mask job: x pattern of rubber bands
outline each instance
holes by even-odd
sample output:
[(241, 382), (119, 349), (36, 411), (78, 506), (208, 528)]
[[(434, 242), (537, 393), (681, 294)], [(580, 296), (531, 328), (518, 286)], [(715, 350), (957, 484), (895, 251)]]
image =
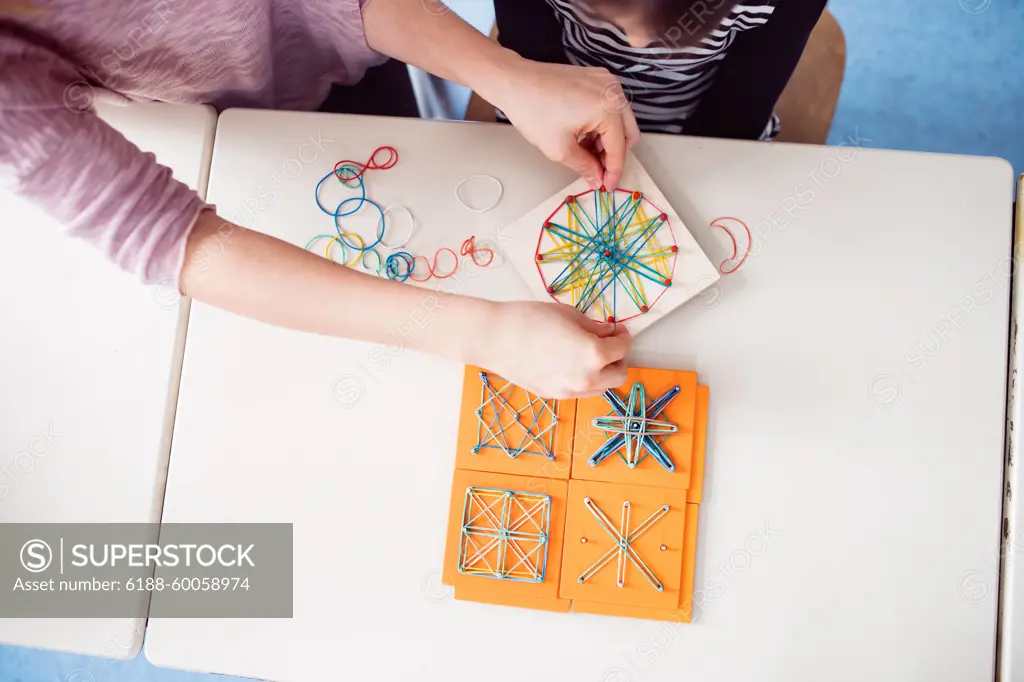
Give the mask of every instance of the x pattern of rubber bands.
[(619, 397), (612, 388), (602, 395), (612, 408), (612, 414), (593, 418), (593, 426), (607, 434), (608, 438), (595, 453), (588, 458), (588, 465), (596, 466), (616, 452), (631, 470), (651, 455), (668, 472), (675, 472), (675, 465), (660, 444), (664, 439), (678, 431), (678, 426), (670, 422), (657, 419), (681, 389), (675, 385), (651, 403), (644, 387), (639, 381), (633, 385), (626, 401)]
[(478, 422), (478, 442), (473, 448), (473, 453), (478, 454), (485, 449), (495, 449), (514, 459), (523, 454), (541, 455), (551, 461), (555, 461), (554, 446), (558, 416), (558, 400), (544, 399), (526, 391), (527, 404), (521, 408), (512, 406), (508, 401), (516, 387), (510, 382), (485, 372), (480, 372), (481, 384), (481, 406), (475, 411)]
[(597, 319), (622, 322), (648, 312), (671, 285), (678, 252), (678, 247), (667, 215), (651, 203), (640, 191), (601, 189), (568, 196), (543, 224), (535, 255), (537, 267), (548, 294), (557, 301), (568, 303)]
[[(459, 268), (461, 256), (470, 258), (477, 267), (486, 267), (494, 261), (494, 250), (477, 246), (473, 236), (462, 242), (459, 254), (445, 246), (435, 252), (433, 259), (399, 250), (408, 243), (415, 229), (415, 219), (410, 210), (404, 206), (394, 205), (383, 208), (367, 196), (364, 176), (368, 170), (388, 170), (396, 165), (399, 157), (396, 149), (389, 146), (377, 147), (366, 163), (349, 160), (339, 161), (331, 172), (322, 177), (316, 185), (314, 196), (318, 208), (333, 219), (336, 234), (322, 234), (314, 236), (305, 246), (306, 251), (322, 240), (327, 240), (323, 256), (333, 261), (332, 251), (340, 251), (340, 260), (334, 261), (350, 267), (358, 266), (376, 275), (399, 281), (411, 280), (417, 282), (451, 277)], [(379, 214), (376, 239), (367, 245), (358, 234), (342, 230), (340, 219), (354, 214), (365, 206), (369, 206)], [(334, 176), (344, 187), (357, 191), (357, 195), (343, 199), (332, 211), (321, 201), (321, 191), (326, 181)], [(405, 212), (409, 217), (409, 229), (401, 241), (385, 242), (389, 213), (396, 210)], [(438, 262), (443, 253), (451, 256), (447, 272), (441, 273)], [(382, 259), (376, 247), (394, 251)], [(349, 250), (356, 252), (350, 261), (348, 254)], [(418, 267), (422, 261), (424, 268)]]
[(551, 499), (549, 495), (481, 487), (468, 487), (465, 494), (458, 560), (458, 571), (463, 574), (522, 582), (537, 583), (542, 582), (546, 573), (551, 513)]
[[(620, 588), (625, 587), (627, 566), (630, 562), (637, 568), (648, 582), (659, 592), (664, 591), (664, 586), (632, 544), (669, 512), (670, 506), (666, 504), (660, 507), (645, 520), (630, 531), (630, 504), (628, 500), (623, 502), (619, 528), (615, 528), (603, 510), (589, 497), (584, 497), (584, 504), (602, 528), (613, 539), (613, 546), (599, 558), (578, 577), (577, 581), (581, 584), (596, 574), (614, 558), (617, 559), (616, 585)], [(661, 545), (662, 552), (667, 549), (666, 545)]]

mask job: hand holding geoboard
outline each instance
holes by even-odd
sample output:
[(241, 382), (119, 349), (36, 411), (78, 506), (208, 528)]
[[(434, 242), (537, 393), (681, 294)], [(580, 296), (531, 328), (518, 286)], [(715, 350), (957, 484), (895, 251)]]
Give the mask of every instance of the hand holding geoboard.
[(595, 320), (623, 323), (635, 335), (719, 280), (720, 275), (639, 161), (630, 153), (619, 188), (591, 190), (582, 178), (554, 195), (507, 228), (508, 240), (506, 250), (513, 264), (536, 298), (569, 303)]

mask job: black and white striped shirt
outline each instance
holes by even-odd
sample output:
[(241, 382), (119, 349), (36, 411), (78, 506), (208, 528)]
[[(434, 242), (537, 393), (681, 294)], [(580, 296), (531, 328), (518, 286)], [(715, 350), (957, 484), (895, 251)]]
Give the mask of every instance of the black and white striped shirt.
[[(754, 0), (749, 4), (737, 4), (717, 27), (699, 43), (691, 47), (676, 47), (671, 44), (673, 39), (686, 35), (682, 19), (679, 28), (670, 28), (663, 39), (643, 48), (630, 47), (625, 35), (618, 27), (599, 18), (569, 0), (545, 0), (554, 11), (562, 29), (562, 44), (569, 62), (579, 66), (604, 67), (617, 76), (642, 131), (683, 134), (686, 120), (696, 109), (703, 93), (711, 87), (719, 65), (740, 33), (763, 26), (773, 14), (777, 0)], [(761, 139), (772, 139), (779, 131), (779, 119), (773, 114), (765, 124)]]

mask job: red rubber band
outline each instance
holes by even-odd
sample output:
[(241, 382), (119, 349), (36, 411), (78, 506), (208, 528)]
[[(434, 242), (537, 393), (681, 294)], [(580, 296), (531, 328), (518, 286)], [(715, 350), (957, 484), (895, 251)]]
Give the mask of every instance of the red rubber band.
[[(494, 259), (494, 251), (488, 248), (483, 248), (477, 249), (475, 246), (475, 236), (472, 236), (464, 241), (460, 250), (463, 256), (469, 256), (478, 267), (487, 267)], [(487, 261), (482, 263), (477, 260), (476, 254), (485, 252), (489, 254)]]
[[(359, 172), (352, 176), (346, 176), (344, 180), (356, 180), (368, 170), (386, 170), (394, 167), (398, 161), (398, 151), (393, 147), (385, 145), (375, 149), (368, 160), (365, 164), (351, 160), (344, 160), (340, 161), (335, 165), (334, 171), (337, 176), (338, 169), (344, 165), (354, 166), (360, 169)], [(382, 163), (376, 161), (377, 156), (381, 151), (385, 151), (389, 154), (387, 160)]]
[[(732, 242), (733, 248), (733, 252), (731, 256), (722, 261), (719, 267), (720, 273), (725, 275), (732, 274), (742, 266), (750, 252), (752, 245), (752, 237), (748, 226), (741, 220), (737, 218), (728, 216), (725, 216), (714, 219), (711, 223), (711, 227), (716, 227), (726, 232)], [(718, 222), (726, 220), (731, 220), (740, 224), (746, 232), (747, 236), (747, 246), (742, 256), (737, 264), (730, 269), (726, 270), (724, 266), (729, 261), (737, 258), (738, 254), (738, 245), (735, 237), (729, 229)]]
[[(433, 260), (433, 266), (425, 256), (419, 255), (415, 256), (413, 260), (413, 266), (409, 273), (409, 279), (415, 282), (425, 282), (431, 279), (445, 279), (453, 276), (458, 269), (459, 263), (459, 257), (454, 251), (447, 247), (442, 247), (435, 252)], [(454, 267), (446, 274), (441, 275), (437, 273), (437, 260), (440, 254), (445, 251), (451, 254), (455, 262)], [(424, 260), (428, 272), (428, 276), (424, 278), (418, 278), (411, 276), (415, 268), (416, 259), (420, 258)]]

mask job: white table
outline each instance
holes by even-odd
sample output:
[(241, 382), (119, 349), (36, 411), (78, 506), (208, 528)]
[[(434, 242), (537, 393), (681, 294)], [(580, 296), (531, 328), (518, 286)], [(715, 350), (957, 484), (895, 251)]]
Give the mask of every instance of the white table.
[[(0, 302), (0, 376), (4, 385), (0, 397), (0, 522), (158, 522), (160, 516), (185, 317), (174, 291), (165, 287), (146, 288), (108, 262), (92, 247), (63, 235), (61, 229), (32, 204), (8, 194), (0, 196), (4, 227), (0, 232), (0, 289), (6, 292)], [(100, 115), (144, 150), (151, 151), (183, 181), (205, 193), (216, 115), (210, 107), (145, 104), (99, 106)], [(116, 658), (131, 658), (141, 649), (145, 620), (125, 619), (0, 619), (0, 642)]]
[[(741, 217), (762, 234), (740, 272), (637, 338), (632, 364), (697, 370), (711, 389), (708, 465), (697, 558), (696, 589), (705, 591), (704, 607), (692, 625), (502, 608), (452, 601), (439, 582), (454, 456), (462, 368), (454, 363), (404, 351), (389, 357), (367, 345), (287, 332), (198, 305), (192, 306), (163, 521), (278, 521), (295, 523), (295, 617), (291, 620), (151, 620), (145, 654), (156, 665), (289, 681), (324, 679), (571, 680), (979, 680), (991, 678), (995, 663), (996, 594), (972, 603), (961, 597), (960, 577), (999, 541), (1009, 290), (1005, 258), (1011, 249), (1011, 170), (994, 159), (648, 136), (639, 144), (638, 155), (715, 263), (727, 254), (725, 238), (707, 227), (720, 214)], [(402, 154), (397, 168), (369, 175), (370, 196), (385, 204), (400, 200), (416, 214), (421, 230), (411, 246), (421, 254), (508, 223), (572, 179), (504, 126), (230, 110), (219, 118), (209, 197), (230, 214), (308, 138), (319, 133), (336, 141), (261, 213), (255, 228), (298, 244), (331, 227), (312, 203), (312, 185), (340, 158), (364, 159), (377, 144), (393, 144)], [(918, 368), (904, 356), (985, 277), (993, 291), (940, 340), (941, 350)], [(480, 172), (499, 176), (507, 188), (499, 208), (480, 216), (464, 211), (451, 196), (457, 181)], [(523, 296), (525, 287), (507, 264), (450, 286), (501, 300)], [(802, 210), (769, 231), (762, 222), (796, 205)], [(512, 660), (509, 637), (530, 653)], [(369, 234), (373, 221), (352, 225)], [(371, 520), (391, 529), (379, 535)]]
[[(1000, 670), (1004, 682), (1024, 681), (1024, 637), (1020, 634), (1024, 627), (1024, 501), (1024, 465), (1021, 461), (1021, 411), (1024, 407), (1024, 381), (1017, 369), (1024, 356), (1024, 335), (1018, 326), (1021, 322), (1024, 291), (1024, 283), (1019, 276), (1014, 282), (1013, 330), (1011, 347), (1013, 356), (1009, 412), (1009, 450), (1005, 509), (1006, 521), (1002, 550), (997, 546), (992, 547), (970, 572), (971, 588), (968, 592), (968, 598), (976, 599), (993, 589), (1002, 573), (1002, 614)], [(1024, 174), (1018, 180), (1016, 251), (1017, 259), (1024, 251)]]

